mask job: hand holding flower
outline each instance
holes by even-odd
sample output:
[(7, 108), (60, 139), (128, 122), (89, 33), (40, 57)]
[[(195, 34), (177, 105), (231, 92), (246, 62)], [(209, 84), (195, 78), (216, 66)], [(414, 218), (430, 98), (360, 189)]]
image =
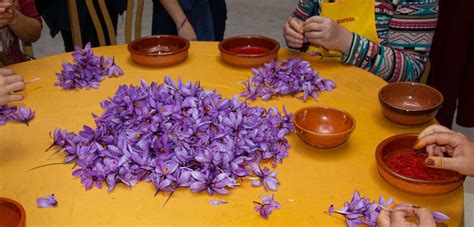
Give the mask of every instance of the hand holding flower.
[(318, 46), (331, 50), (335, 50), (347, 54), (350, 50), (352, 39), (352, 32), (341, 26), (336, 22), (330, 18), (319, 16), (313, 16), (305, 21), (303, 25), (304, 35), (307, 40), (312, 44)]
[(283, 34), (288, 46), (294, 48), (301, 48), (304, 42), (303, 27), (304, 22), (303, 21), (299, 19), (294, 17), (291, 17), (284, 23), (283, 28)]

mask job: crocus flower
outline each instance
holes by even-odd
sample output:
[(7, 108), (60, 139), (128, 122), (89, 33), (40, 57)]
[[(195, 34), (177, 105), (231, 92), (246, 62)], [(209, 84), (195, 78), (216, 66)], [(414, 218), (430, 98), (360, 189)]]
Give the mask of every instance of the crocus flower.
[[(187, 188), (196, 193), (205, 191), (210, 194), (226, 194), (238, 185), (237, 178), (252, 176), (249, 163), (255, 163), (254, 171), (258, 178), (258, 183), (263, 184), (266, 189), (276, 190), (278, 182), (275, 178), (276, 173), (267, 168), (260, 169), (259, 162), (268, 161), (275, 165), (288, 156), (289, 144), (285, 137), (294, 131), (292, 120), (293, 115), (287, 112), (284, 108), (282, 113), (275, 108), (268, 109), (251, 106), (236, 96), (231, 99), (224, 98), (215, 91), (206, 91), (197, 83), (185, 82), (165, 77), (163, 84), (141, 82), (138, 86), (120, 86), (114, 96), (100, 103), (103, 110), (101, 115), (93, 114), (95, 125), (84, 126), (79, 132), (75, 133), (60, 129), (54, 130), (52, 147), (56, 147), (55, 151), (65, 151), (65, 162), (72, 162), (75, 168), (73, 175), (79, 177), (86, 190), (96, 187), (100, 189), (105, 182), (110, 192), (120, 183), (133, 188), (139, 181), (151, 182), (158, 192), (163, 191), (173, 192), (178, 188)], [(82, 51), (76, 55), (82, 61), (90, 61), (92, 57), (88, 51)], [(111, 63), (99, 58), (100, 65), (105, 67)]]
[(123, 71), (115, 64), (114, 60), (110, 58), (106, 60), (103, 56), (95, 56), (90, 43), (87, 43), (84, 49), (77, 46), (75, 48), (75, 52), (72, 53), (73, 59), (73, 63), (68, 63), (66, 62), (62, 64), (62, 71), (56, 74), (58, 80), (54, 85), (60, 86), (64, 89), (67, 90), (79, 88), (84, 88), (88, 89), (93, 88), (98, 88), (105, 75), (112, 76), (118, 76), (123, 75)]
[(110, 77), (115, 76), (117, 77), (123, 75), (124, 73), (121, 68), (116, 65), (115, 63), (115, 59), (114, 57), (111, 65), (108, 70), (108, 76)]
[[(363, 224), (370, 226), (376, 226), (376, 220), (379, 214), (385, 207), (389, 207), (394, 204), (394, 198), (392, 198), (387, 201), (386, 202), (384, 197), (380, 196), (378, 203), (376, 201), (372, 201), (368, 198), (360, 196), (359, 192), (356, 190), (354, 193), (350, 202), (345, 202), (344, 207), (338, 210), (335, 210), (333, 205), (330, 205), (328, 212), (330, 214), (337, 213), (345, 216), (346, 222), (347, 225), (353, 227)], [(438, 212), (431, 212), (436, 222), (440, 222), (445, 220), (449, 220), (448, 216), (442, 213)], [(404, 206), (411, 207), (414, 205), (403, 203), (399, 203), (397, 207)]]
[(260, 213), (261, 216), (267, 219), (274, 209), (279, 209), (281, 204), (276, 201), (274, 201), (274, 194), (273, 194), (269, 196), (260, 196), (260, 197), (262, 200), (262, 202), (255, 202), (254, 200), (255, 205), (254, 210)]
[(17, 111), (17, 106), (13, 106), (1, 105), (0, 108), (0, 125), (5, 125), (7, 121), (11, 120), (15, 120), (15, 114)]
[(36, 199), (37, 205), (42, 208), (49, 208), (57, 205), (57, 201), (54, 195), (55, 194), (51, 194), (43, 198), (44, 197), (40, 197)]
[(333, 81), (320, 77), (319, 74), (312, 69), (310, 63), (299, 58), (289, 58), (285, 61), (281, 61), (275, 60), (256, 69), (251, 69), (253, 76), (243, 83), (246, 89), (240, 94), (250, 100), (254, 100), (258, 97), (265, 101), (270, 99), (275, 96), (291, 95), (295, 95), (300, 92), (304, 93), (299, 98), (306, 100), (310, 97), (317, 99), (319, 92), (326, 91), (330, 91), (337, 86)]
[(35, 112), (33, 111), (29, 108), (25, 108), (21, 106), (17, 108), (19, 109), (18, 110), (14, 116), (14, 120), (18, 122), (22, 122), (26, 124), (27, 125), (29, 125), (29, 123), (35, 116)]
[(262, 170), (260, 167), (257, 163), (254, 162), (250, 164), (251, 168), (258, 180), (254, 181), (252, 181), (252, 185), (255, 186), (260, 186), (263, 182), (263, 185), (266, 191), (272, 190), (277, 192), (279, 181), (275, 178), (277, 173), (276, 171), (272, 171), (266, 167), (265, 166)]

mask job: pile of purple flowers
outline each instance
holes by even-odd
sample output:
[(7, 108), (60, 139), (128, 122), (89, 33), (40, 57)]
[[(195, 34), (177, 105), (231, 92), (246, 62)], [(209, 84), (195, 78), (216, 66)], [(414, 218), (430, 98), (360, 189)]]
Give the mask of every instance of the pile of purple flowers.
[(283, 61), (275, 60), (262, 66), (257, 69), (251, 69), (254, 76), (244, 83), (246, 89), (240, 94), (250, 100), (255, 100), (257, 96), (264, 100), (270, 100), (273, 96), (286, 95), (295, 95), (300, 92), (304, 92), (299, 98), (306, 100), (310, 97), (317, 99), (319, 92), (326, 91), (332, 91), (337, 85), (331, 80), (320, 77), (318, 72), (315, 72), (311, 67), (310, 63), (299, 58), (288, 58), (287, 61)]
[[(359, 192), (356, 190), (354, 193), (350, 202), (345, 202), (344, 207), (338, 210), (335, 210), (333, 205), (330, 205), (329, 210), (329, 214), (337, 213), (345, 216), (347, 225), (350, 227), (355, 227), (364, 224), (370, 226), (377, 226), (376, 220), (379, 214), (385, 207), (389, 207), (394, 205), (394, 197), (385, 202), (384, 196), (380, 196), (379, 201), (372, 201), (368, 198), (360, 196)], [(440, 212), (431, 212), (436, 222), (440, 222), (445, 220), (449, 220), (448, 216)], [(413, 205), (407, 204), (398, 204), (398, 206), (411, 206)]]
[(62, 72), (56, 74), (58, 80), (54, 85), (61, 86), (64, 90), (69, 90), (77, 88), (98, 88), (105, 75), (110, 77), (123, 75), (124, 73), (115, 63), (114, 58), (108, 58), (107, 60), (102, 56), (95, 56), (90, 43), (87, 43), (84, 49), (77, 46), (75, 47), (76, 51), (72, 53), (74, 63), (70, 63), (66, 62), (62, 64)]
[(25, 108), (21, 106), (17, 107), (18, 106), (11, 106), (3, 105), (1, 106), (0, 107), (0, 125), (5, 125), (7, 121), (14, 121), (27, 124), (28, 126), (30, 121), (34, 118), (35, 114), (36, 113), (29, 108)]
[(86, 126), (77, 134), (58, 129), (54, 133), (54, 142), (52, 146), (59, 146), (66, 154), (65, 162), (75, 162), (78, 168), (72, 174), (79, 177), (87, 190), (95, 186), (101, 188), (105, 182), (110, 192), (119, 182), (132, 187), (139, 181), (152, 182), (158, 192), (163, 191), (173, 192), (178, 188), (189, 187), (192, 192), (206, 191), (210, 194), (227, 194), (229, 189), (238, 185), (237, 178), (252, 177), (252, 170), (257, 172), (254, 178), (267, 188), (276, 190), (277, 181), (273, 172), (259, 167), (260, 162), (267, 160), (274, 166), (288, 156), (289, 145), (285, 136), (293, 131), (292, 115), (286, 112), (282, 114), (275, 108), (268, 109), (249, 106), (247, 102), (239, 101), (237, 95), (232, 99), (226, 99), (212, 91), (205, 90), (197, 83), (183, 83), (180, 79), (176, 82), (165, 76), (165, 83), (148, 85), (143, 80), (141, 86), (121, 86), (113, 97), (101, 103), (104, 111), (101, 116), (93, 115), (97, 126), (93, 128)]

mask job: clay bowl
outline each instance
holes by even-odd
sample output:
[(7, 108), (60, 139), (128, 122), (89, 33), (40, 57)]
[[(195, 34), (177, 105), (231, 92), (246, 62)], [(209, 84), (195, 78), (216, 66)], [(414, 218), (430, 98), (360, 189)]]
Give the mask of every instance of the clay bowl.
[(379, 100), (383, 108), (383, 115), (390, 120), (403, 125), (419, 125), (431, 121), (437, 113), (443, 102), (443, 96), (440, 92), (433, 88), (424, 84), (408, 82), (400, 82), (396, 83), (392, 83), (385, 86), (379, 91)]
[(11, 199), (0, 197), (0, 226), (17, 227), (22, 227), (25, 225), (25, 221), (26, 217), (25, 211), (21, 204)]
[(295, 113), (294, 122), (298, 136), (306, 143), (317, 148), (321, 148), (326, 149), (335, 147), (345, 142), (355, 128), (356, 122), (350, 114), (344, 111), (329, 107), (306, 107), (299, 110)]
[(141, 65), (152, 67), (162, 67), (169, 66), (181, 63), (187, 58), (190, 45), (189, 41), (183, 38), (177, 36), (167, 35), (159, 35), (157, 36), (150, 36), (139, 39), (133, 41), (128, 44), (128, 48), (131, 57), (134, 62)]
[(452, 172), (455, 175), (441, 180), (422, 180), (409, 177), (399, 174), (393, 170), (388, 166), (387, 161), (391, 155), (405, 151), (408, 149), (413, 150), (413, 146), (417, 139), (417, 134), (400, 134), (387, 138), (378, 145), (376, 149), (376, 154), (377, 168), (380, 175), (389, 183), (395, 187), (406, 192), (418, 195), (430, 196), (444, 194), (455, 190), (463, 184), (465, 176)]
[(261, 36), (257, 36), (245, 35), (243, 36), (237, 36), (228, 38), (220, 42), (219, 45), (220, 54), (223, 61), (231, 65), (239, 67), (247, 67), (247, 68), (259, 66), (272, 60), (277, 58), (280, 46), (277, 41), (267, 37)]

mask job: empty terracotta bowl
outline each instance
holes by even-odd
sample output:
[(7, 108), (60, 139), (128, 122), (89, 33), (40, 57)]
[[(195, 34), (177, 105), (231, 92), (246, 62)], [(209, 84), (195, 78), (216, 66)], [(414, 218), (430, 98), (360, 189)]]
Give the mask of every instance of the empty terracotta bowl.
[(25, 225), (25, 221), (26, 217), (25, 211), (21, 204), (11, 199), (0, 197), (0, 226), (13, 227), (22, 227)]
[(178, 36), (166, 35), (159, 35), (157, 36), (150, 36), (139, 39), (133, 41), (128, 44), (128, 49), (130, 53), (132, 60), (138, 64), (151, 67), (162, 67), (169, 66), (181, 63), (187, 58), (190, 45), (189, 41), (185, 39)]
[(417, 139), (417, 134), (401, 134), (387, 138), (378, 145), (376, 149), (376, 154), (377, 168), (380, 175), (389, 183), (395, 187), (409, 193), (428, 196), (444, 194), (453, 191), (462, 185), (465, 177), (453, 171), (431, 168), (424, 165), (427, 154), (422, 151), (416, 151), (412, 148)]
[(443, 102), (443, 96), (440, 92), (433, 88), (424, 84), (408, 82), (400, 82), (396, 83), (392, 83), (385, 86), (379, 91), (379, 100), (383, 108), (383, 113), (386, 118), (400, 124), (409, 125), (416, 125), (425, 123), (431, 121), (437, 113)]
[(321, 148), (326, 149), (335, 147), (345, 142), (355, 128), (356, 123), (353, 117), (349, 113), (330, 107), (306, 107), (299, 110), (295, 113), (294, 122), (298, 136), (306, 143), (317, 148)]
[(277, 41), (267, 37), (261, 36), (245, 35), (243, 36), (237, 36), (225, 39), (219, 43), (219, 48), (221, 57), (223, 61), (231, 65), (239, 67), (254, 67), (259, 66), (272, 60), (277, 58), (280, 46)]

